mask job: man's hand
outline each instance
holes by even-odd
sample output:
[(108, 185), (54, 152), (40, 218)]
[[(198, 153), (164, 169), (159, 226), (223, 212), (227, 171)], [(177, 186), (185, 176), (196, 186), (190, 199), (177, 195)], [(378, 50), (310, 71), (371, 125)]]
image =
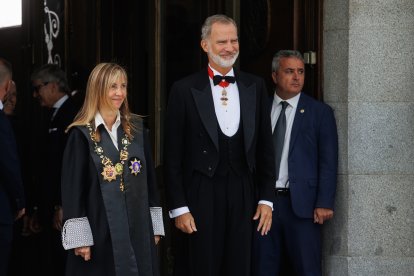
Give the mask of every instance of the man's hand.
[(88, 245), (87, 247), (83, 247), (75, 248), (74, 250), (74, 254), (77, 256), (81, 256), (85, 261), (89, 261), (91, 258), (91, 253), (90, 248)]
[(175, 218), (175, 226), (183, 232), (186, 233), (190, 234), (196, 231), (197, 231), (193, 216), (192, 216), (190, 212), (181, 215)]
[(62, 229), (63, 211), (61, 207), (59, 205), (55, 210), (53, 220), (53, 228), (59, 231), (63, 230)]
[(324, 221), (331, 219), (333, 216), (333, 210), (325, 208), (315, 208), (314, 213), (314, 223), (324, 224)]
[(15, 220), (17, 220), (21, 218), (25, 213), (25, 208), (23, 208), (19, 210), (18, 211), (16, 215)]
[(267, 235), (267, 234), (271, 227), (272, 221), (272, 211), (271, 207), (265, 204), (258, 204), (258, 206), (255, 214), (252, 220), (256, 220), (260, 218), (259, 225), (258, 223), (257, 231), (261, 231), (261, 235)]

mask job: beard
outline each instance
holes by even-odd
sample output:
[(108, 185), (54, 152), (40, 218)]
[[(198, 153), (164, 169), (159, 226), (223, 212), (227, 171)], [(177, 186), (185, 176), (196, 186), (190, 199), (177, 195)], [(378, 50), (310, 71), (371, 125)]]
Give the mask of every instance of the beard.
[(214, 62), (215, 63), (221, 67), (225, 68), (232, 67), (237, 59), (239, 54), (239, 52), (238, 51), (234, 53), (232, 58), (230, 59), (225, 59), (223, 58), (219, 55), (217, 55), (211, 52), (211, 51), (209, 48), (208, 55)]

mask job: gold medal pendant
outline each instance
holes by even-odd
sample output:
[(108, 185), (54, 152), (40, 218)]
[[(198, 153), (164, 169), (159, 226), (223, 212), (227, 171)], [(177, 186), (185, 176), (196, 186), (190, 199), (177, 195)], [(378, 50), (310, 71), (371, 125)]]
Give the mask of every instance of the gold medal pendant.
[(106, 165), (103, 169), (102, 174), (105, 181), (111, 182), (112, 180), (116, 180), (116, 177), (117, 175), (115, 167), (110, 165)]
[(228, 98), (227, 97), (227, 92), (223, 87), (222, 93), (222, 97), (219, 99), (222, 101), (222, 105), (225, 106), (227, 105)]
[(127, 160), (128, 158), (128, 152), (124, 150), (121, 150), (120, 153), (120, 160), (123, 161)]

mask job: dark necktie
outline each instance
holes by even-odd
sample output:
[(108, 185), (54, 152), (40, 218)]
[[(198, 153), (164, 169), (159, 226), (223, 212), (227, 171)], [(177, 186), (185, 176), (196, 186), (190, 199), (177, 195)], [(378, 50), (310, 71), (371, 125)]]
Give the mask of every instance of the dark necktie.
[(54, 107), (50, 109), (49, 113), (50, 115), (49, 114), (50, 121), (53, 121), (56, 115), (55, 113), (57, 112), (57, 108), (55, 107)]
[(287, 101), (283, 101), (279, 104), (283, 105), (273, 133), (273, 139), (275, 155), (275, 165), (276, 179), (280, 178), (279, 177), (279, 172), (282, 153), (284, 144), (286, 129), (286, 116), (285, 112), (288, 105)]

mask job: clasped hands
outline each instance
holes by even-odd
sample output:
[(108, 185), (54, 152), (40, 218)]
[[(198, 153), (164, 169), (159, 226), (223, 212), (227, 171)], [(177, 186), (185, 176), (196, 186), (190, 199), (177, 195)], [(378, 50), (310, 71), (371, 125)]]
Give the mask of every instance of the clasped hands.
[[(271, 227), (272, 221), (272, 210), (270, 206), (263, 204), (258, 204), (258, 206), (255, 215), (253, 216), (253, 220), (259, 220), (257, 230), (261, 232), (261, 235), (266, 235), (269, 231)], [(190, 212), (188, 212), (179, 216), (175, 218), (175, 226), (183, 232), (189, 234), (191, 234), (197, 231), (195, 221), (193, 217)]]

